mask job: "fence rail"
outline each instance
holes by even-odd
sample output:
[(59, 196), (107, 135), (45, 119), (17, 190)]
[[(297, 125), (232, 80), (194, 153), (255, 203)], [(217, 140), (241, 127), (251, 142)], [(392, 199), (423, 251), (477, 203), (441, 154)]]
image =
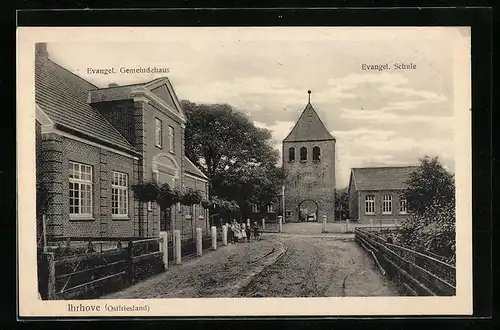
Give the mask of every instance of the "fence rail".
[(393, 231), (398, 229), (396, 228), (389, 229), (385, 228), (377, 231), (375, 227), (355, 228), (355, 240), (366, 250), (372, 255), (380, 268), (382, 273), (388, 275), (401, 285), (402, 290), (406, 293), (412, 295), (434, 295), (451, 296), (456, 294), (455, 267), (442, 261), (435, 257), (394, 244), (390, 243), (385, 239), (379, 235), (383, 231)]
[[(55, 252), (39, 252), (39, 267), (40, 293), (42, 298), (50, 300), (80, 298), (93, 298), (96, 292), (104, 292), (108, 290), (114, 290), (126, 284), (130, 284), (140, 279), (148, 276), (160, 270), (162, 265), (162, 259), (159, 247), (160, 238), (149, 238), (151, 239), (130, 240), (125, 248), (119, 245), (113, 250), (94, 252), (85, 251), (87, 253), (64, 256), (56, 258)], [(86, 238), (83, 240), (92, 242), (92, 239)], [(70, 240), (79, 241), (77, 237)], [(114, 241), (124, 240), (121, 238)]]

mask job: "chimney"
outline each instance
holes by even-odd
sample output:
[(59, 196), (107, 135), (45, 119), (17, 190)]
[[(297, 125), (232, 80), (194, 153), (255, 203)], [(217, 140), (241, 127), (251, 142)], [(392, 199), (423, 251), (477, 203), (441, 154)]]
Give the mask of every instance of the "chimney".
[(37, 57), (48, 58), (49, 56), (47, 49), (47, 44), (43, 42), (40, 42), (35, 44), (35, 56)]
[(115, 83), (110, 83), (109, 82), (108, 87), (119, 87), (119, 85)]

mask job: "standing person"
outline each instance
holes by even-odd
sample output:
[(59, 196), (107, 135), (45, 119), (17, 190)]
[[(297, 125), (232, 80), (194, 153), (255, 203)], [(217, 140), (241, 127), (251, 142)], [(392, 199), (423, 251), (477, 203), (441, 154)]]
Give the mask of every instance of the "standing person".
[(234, 242), (234, 232), (232, 226), (233, 228), (232, 224), (227, 223), (226, 226), (227, 226), (228, 236), (228, 240), (230, 244), (233, 244)]
[(245, 231), (247, 238), (248, 241), (250, 241), (251, 235), (251, 230), (249, 222), (248, 222), (246, 226), (245, 227)]
[(234, 244), (236, 243), (238, 238), (238, 234), (239, 230), (238, 229), (238, 225), (235, 219), (233, 219), (233, 221), (231, 225), (231, 227), (233, 234), (233, 238), (232, 243)]
[(260, 239), (260, 236), (259, 227), (257, 223), (258, 222), (254, 222), (253, 227), (252, 226), (253, 236), (255, 240)]
[(247, 242), (246, 226), (245, 223), (242, 223), (241, 226), (241, 233), (243, 242)]

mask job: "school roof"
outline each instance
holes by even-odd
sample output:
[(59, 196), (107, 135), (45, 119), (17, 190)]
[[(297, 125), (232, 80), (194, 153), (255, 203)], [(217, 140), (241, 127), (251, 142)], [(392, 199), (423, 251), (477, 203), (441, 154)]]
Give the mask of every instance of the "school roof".
[(47, 115), (52, 121), (56, 124), (93, 138), (110, 143), (121, 148), (132, 151), (134, 150), (133, 146), (95, 109), (88, 103), (89, 91), (99, 88), (76, 75), (47, 58), (37, 58), (35, 68), (35, 99), (36, 103)]
[(354, 168), (351, 169), (351, 176), (350, 185), (354, 184), (357, 190), (400, 190), (408, 188), (406, 182), (409, 178), (410, 173), (414, 171), (417, 167), (415, 166), (399, 166), (397, 167), (376, 167)]
[(308, 103), (291, 131), (288, 135), (282, 142), (292, 142), (315, 141), (336, 140), (328, 131), (324, 124), (315, 110), (311, 104), (312, 103)]

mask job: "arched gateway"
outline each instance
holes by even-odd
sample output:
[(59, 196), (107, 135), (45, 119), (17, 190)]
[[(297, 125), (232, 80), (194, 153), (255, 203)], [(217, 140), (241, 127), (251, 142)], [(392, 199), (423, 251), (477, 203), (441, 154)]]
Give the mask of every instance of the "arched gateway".
[(295, 125), (282, 144), (284, 169), (287, 173), (288, 180), (285, 186), (285, 213), (287, 222), (312, 221), (321, 221), (321, 216), (326, 215), (329, 222), (334, 220), (335, 170), (335, 139), (328, 131), (310, 102), (310, 90), (309, 95), (309, 101)]

